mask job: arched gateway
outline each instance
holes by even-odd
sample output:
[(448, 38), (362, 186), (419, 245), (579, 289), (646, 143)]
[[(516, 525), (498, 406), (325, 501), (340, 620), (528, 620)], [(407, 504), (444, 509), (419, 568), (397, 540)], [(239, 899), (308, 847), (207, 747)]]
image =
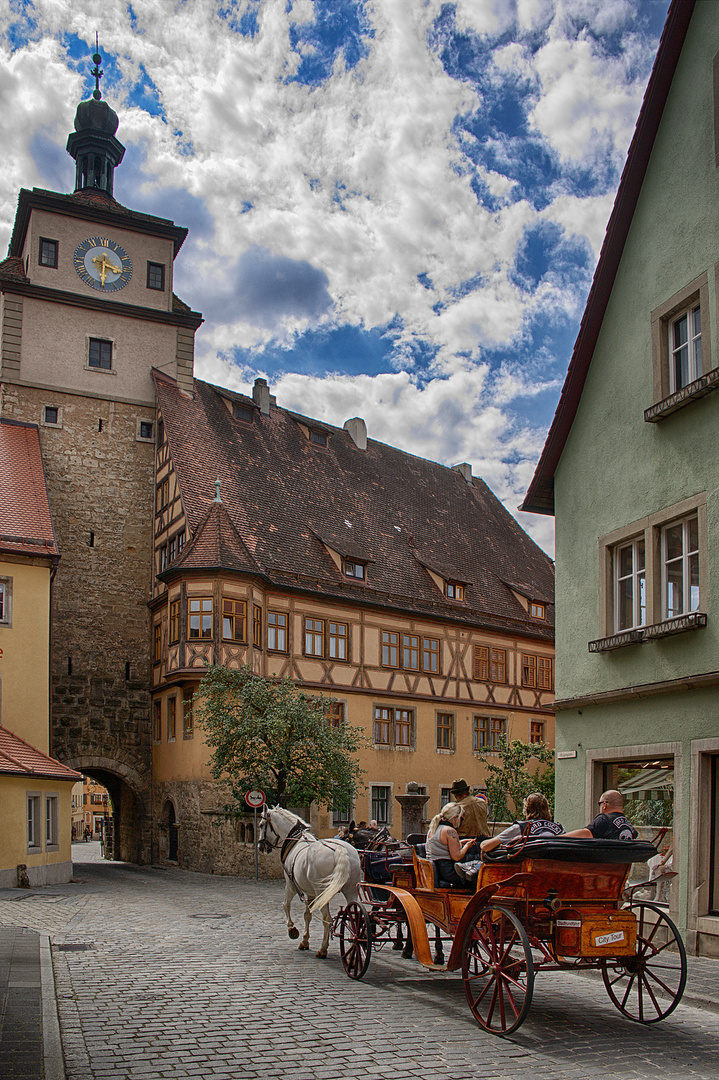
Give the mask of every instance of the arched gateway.
[(150, 863), (151, 857), (150, 786), (137, 773), (123, 765), (106, 758), (80, 755), (70, 759), (75, 770), (91, 777), (107, 789), (111, 805), (111, 827), (105, 837), (105, 852), (107, 857), (117, 860), (138, 863)]

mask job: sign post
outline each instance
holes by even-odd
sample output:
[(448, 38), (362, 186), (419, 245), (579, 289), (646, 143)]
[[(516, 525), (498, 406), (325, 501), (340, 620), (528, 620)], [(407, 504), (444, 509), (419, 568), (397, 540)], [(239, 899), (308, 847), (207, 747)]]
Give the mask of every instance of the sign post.
[(254, 836), (255, 858), (255, 877), (258, 881), (258, 848), (257, 825), (257, 811), (259, 807), (263, 806), (266, 800), (264, 792), (259, 789), (253, 789), (245, 793), (245, 803), (254, 810)]

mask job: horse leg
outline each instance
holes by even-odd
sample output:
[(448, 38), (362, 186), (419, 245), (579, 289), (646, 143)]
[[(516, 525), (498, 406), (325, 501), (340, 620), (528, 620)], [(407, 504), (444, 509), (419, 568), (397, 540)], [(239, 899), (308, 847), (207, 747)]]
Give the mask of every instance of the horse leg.
[(292, 899), (296, 891), (287, 877), (286, 882), (285, 897), (283, 907), (285, 915), (288, 932), (288, 936), (293, 940), (299, 937), (299, 932), (292, 922), (290, 910)]
[(329, 904), (326, 904), (321, 910), (324, 934), (322, 944), (319, 950), (316, 954), (317, 958), (326, 958), (327, 954), (332, 921), (330, 913)]
[(435, 932), (435, 944), (434, 963), (440, 965), (444, 963), (444, 955), (440, 928), (436, 925)]
[(305, 932), (298, 948), (301, 950), (308, 950), (309, 948), (310, 925), (312, 916), (310, 909), (310, 900), (308, 897), (305, 903), (304, 919), (305, 925)]

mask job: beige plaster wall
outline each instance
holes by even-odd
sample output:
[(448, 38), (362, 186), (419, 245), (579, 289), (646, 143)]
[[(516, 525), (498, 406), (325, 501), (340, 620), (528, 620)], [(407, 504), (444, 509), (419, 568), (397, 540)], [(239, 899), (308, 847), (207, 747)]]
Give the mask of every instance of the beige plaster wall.
[[(140, 401), (150, 403), (154, 401), (154, 388), (150, 373), (152, 365), (174, 375), (176, 366), (177, 330), (175, 326), (141, 321), (110, 312), (86, 310), (79, 319), (77, 308), (69, 305), (50, 303), (27, 297), (24, 302), (20, 377), (22, 381), (90, 393), (98, 397)], [(88, 367), (89, 337), (113, 341), (113, 367), (111, 371)]]
[[(146, 235), (126, 229), (110, 227), (47, 211), (35, 209), (32, 213), (23, 250), (23, 258), (32, 284), (104, 298), (111, 302), (125, 303), (167, 311), (172, 310), (173, 258), (173, 244), (171, 240)], [(80, 242), (93, 237), (109, 238), (121, 246), (130, 258), (133, 269), (131, 279), (125, 287), (116, 292), (104, 293), (87, 286), (77, 274), (74, 267), (74, 253)], [(58, 241), (58, 268), (50, 268), (38, 265), (40, 237)], [(147, 288), (147, 261), (165, 264), (165, 288), (162, 292)]]
[[(0, 820), (3, 824), (0, 834), (0, 886), (16, 885), (17, 866), (24, 863), (27, 867), (31, 884), (43, 884), (70, 880), (72, 873), (71, 850), (71, 800), (72, 782), (32, 777), (17, 777), (1, 776), (0, 781)], [(43, 797), (43, 850), (29, 855), (27, 847), (26, 798), (29, 792), (38, 793)], [(56, 849), (46, 850), (44, 836), (44, 798), (46, 794), (57, 795), (59, 800), (58, 810), (59, 842)]]

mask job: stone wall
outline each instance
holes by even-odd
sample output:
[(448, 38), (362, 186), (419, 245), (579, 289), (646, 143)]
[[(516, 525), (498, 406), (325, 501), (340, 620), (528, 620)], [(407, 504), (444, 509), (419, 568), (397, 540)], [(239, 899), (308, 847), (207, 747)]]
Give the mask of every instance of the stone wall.
[[(203, 780), (155, 782), (153, 793), (153, 822), (158, 823), (153, 844), (153, 860), (162, 863), (168, 860), (169, 851), (168, 802), (173, 805), (178, 835), (177, 864), (184, 869), (210, 874), (251, 876), (255, 875), (254, 828), (254, 816), (250, 813), (239, 818), (227, 818), (222, 809), (230, 799), (226, 790), (215, 781)], [(263, 879), (276, 879), (283, 876), (278, 851), (270, 855), (258, 854), (258, 876)]]
[[(156, 423), (153, 407), (6, 383), (0, 388), (3, 418), (40, 424), (40, 437), (53, 521), (61, 557), (53, 588), (51, 753), (64, 762), (80, 758), (106, 762), (104, 768), (120, 777), (135, 776), (139, 802), (150, 806), (151, 750), (149, 677), (150, 635), (147, 603), (150, 593), (154, 503), (154, 443), (138, 440), (139, 420)], [(148, 858), (150, 847), (147, 825), (128, 793), (119, 824), (122, 852)], [(49, 405), (59, 409), (57, 426), (44, 424), (44, 408)]]

